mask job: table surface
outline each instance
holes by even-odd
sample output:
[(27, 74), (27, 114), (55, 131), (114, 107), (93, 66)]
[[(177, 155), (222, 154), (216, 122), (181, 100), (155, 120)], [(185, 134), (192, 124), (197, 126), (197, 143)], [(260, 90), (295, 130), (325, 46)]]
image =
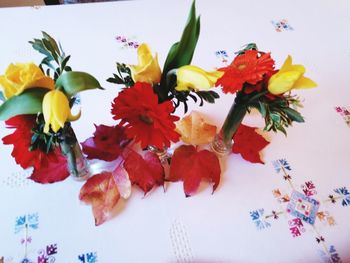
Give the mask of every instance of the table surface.
[[(47, 246), (57, 245), (57, 253), (51, 256), (58, 262), (264, 262), (339, 262), (350, 262), (350, 197), (345, 190), (336, 194), (335, 190), (345, 187), (350, 190), (349, 170), (350, 128), (346, 110), (350, 110), (350, 1), (319, 1), (265, 1), (197, 0), (197, 10), (201, 17), (201, 34), (192, 64), (208, 70), (225, 65), (225, 57), (217, 55), (216, 51), (225, 51), (230, 61), (238, 49), (245, 44), (255, 42), (261, 50), (270, 51), (279, 68), (288, 54), (292, 55), (295, 62), (305, 64), (307, 75), (319, 84), (318, 89), (297, 91), (304, 100), (302, 113), (306, 120), (305, 124), (296, 124), (288, 130), (288, 138), (280, 134), (269, 134), (271, 144), (263, 150), (265, 165), (248, 163), (238, 155), (231, 155), (222, 162), (223, 171), (220, 185), (214, 195), (204, 182), (198, 194), (186, 199), (180, 182), (169, 184), (165, 193), (160, 187), (145, 196), (136, 189), (129, 200), (119, 202), (112, 219), (96, 228), (90, 207), (77, 200), (81, 184), (69, 178), (63, 182), (49, 185), (40, 185), (25, 179), (31, 171), (23, 171), (10, 156), (12, 146), (0, 145), (0, 259), (3, 255), (6, 262), (19, 263), (23, 258), (26, 241), (28, 258), (34, 262)], [(14, 62), (40, 62), (41, 55), (32, 50), (27, 42), (45, 31), (60, 41), (66, 53), (71, 54), (71, 67), (91, 73), (101, 81), (106, 91), (88, 91), (81, 94), (83, 113), (81, 119), (73, 124), (79, 140), (83, 141), (93, 133), (95, 124), (114, 124), (110, 112), (110, 103), (121, 87), (105, 82), (115, 70), (115, 62), (137, 63), (136, 49), (117, 40), (117, 36), (125, 37), (128, 42), (148, 43), (154, 52), (158, 52), (159, 64), (163, 65), (168, 49), (180, 36), (191, 4), (191, 0), (163, 1), (158, 0), (41, 7), (9, 8), (0, 9), (0, 59), (0, 72), (4, 72), (8, 64)], [(290, 196), (294, 190), (302, 193), (309, 181), (314, 184), (315, 190), (309, 184), (310, 204), (320, 203), (314, 225), (304, 221), (298, 223), (291, 214), (284, 213), (274, 218), (272, 212), (286, 211), (287, 205), (273, 195), (273, 189)], [(211, 123), (220, 127), (233, 100), (234, 95), (221, 95), (220, 102), (202, 107), (191, 104), (189, 109), (203, 112)], [(244, 123), (263, 127), (260, 115), (254, 112), (245, 118)], [(32, 226), (25, 232), (16, 221), (22, 216), (32, 219)], [(274, 163), (284, 158), (291, 169), (278, 170)], [(0, 137), (10, 132), (1, 122)], [(290, 181), (284, 179), (284, 171), (292, 177)], [(337, 198), (335, 203), (330, 202), (329, 194)], [(183, 115), (183, 109), (179, 108), (176, 114)], [(316, 242), (322, 236), (325, 241)]]

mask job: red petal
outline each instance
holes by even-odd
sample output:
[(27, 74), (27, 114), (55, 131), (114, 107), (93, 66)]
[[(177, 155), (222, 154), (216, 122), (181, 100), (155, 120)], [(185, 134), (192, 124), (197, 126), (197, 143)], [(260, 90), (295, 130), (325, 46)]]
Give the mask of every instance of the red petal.
[(79, 199), (87, 204), (91, 204), (92, 206), (93, 214), (95, 219), (95, 223), (97, 226), (103, 223), (107, 220), (110, 215), (111, 211), (119, 201), (120, 195), (117, 186), (113, 177), (112, 173), (106, 172), (99, 174), (95, 175), (87, 180), (87, 181), (83, 186), (80, 191)]
[(164, 181), (164, 169), (157, 155), (150, 152), (145, 152), (144, 157), (133, 151), (128, 154), (124, 163), (124, 167), (127, 172), (132, 183), (138, 185), (144, 192), (146, 194), (155, 186), (163, 185)]
[(251, 127), (241, 124), (238, 129), (233, 138), (234, 142), (232, 149), (232, 153), (239, 153), (246, 160), (253, 163), (260, 163), (264, 164), (260, 157), (260, 151), (268, 145), (269, 143), (265, 138), (256, 132), (257, 127)]
[(190, 196), (197, 191), (199, 186), (202, 179), (208, 180), (214, 183), (213, 188), (213, 193), (219, 184), (221, 171), (219, 160), (215, 154), (207, 150), (203, 150), (198, 152), (194, 146), (190, 145), (183, 145), (176, 149), (173, 155), (170, 168), (170, 175), (168, 180), (173, 182), (180, 181), (184, 181), (184, 191), (186, 196)]
[(96, 126), (96, 130), (93, 137), (89, 138), (81, 144), (84, 152), (87, 156), (88, 159), (98, 159), (108, 161), (113, 161), (119, 157), (123, 149), (128, 143), (125, 136), (124, 132), (124, 128), (117, 126), (112, 126), (100, 125)]
[(66, 158), (62, 155), (59, 149), (56, 149), (53, 156), (47, 160), (46, 164), (41, 166), (39, 169), (34, 168), (32, 175), (28, 178), (38, 183), (40, 183), (44, 184), (57, 182), (62, 181), (68, 177), (70, 173), (69, 172), (67, 168), (67, 162)]

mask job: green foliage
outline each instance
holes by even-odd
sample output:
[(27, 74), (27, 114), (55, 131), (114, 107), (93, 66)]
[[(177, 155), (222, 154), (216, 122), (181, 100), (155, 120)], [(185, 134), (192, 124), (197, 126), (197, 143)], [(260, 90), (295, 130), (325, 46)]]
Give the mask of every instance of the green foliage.
[(27, 90), (20, 94), (21, 95), (14, 96), (2, 103), (0, 107), (0, 120), (6, 120), (17, 115), (26, 114), (37, 114), (38, 112), (42, 112), (42, 101), (44, 96), (50, 89), (38, 88), (32, 88)]
[(169, 71), (191, 63), (196, 46), (199, 37), (200, 31), (200, 18), (196, 16), (195, 1), (193, 1), (192, 5), (186, 25), (181, 37), (180, 41), (173, 44), (169, 51), (164, 65), (163, 72), (163, 77), (166, 78), (166, 76)]
[[(41, 62), (39, 66), (44, 73), (49, 76), (51, 75), (51, 72), (53, 72), (53, 77), (55, 81), (63, 72), (67, 72), (73, 70), (67, 64), (71, 56), (66, 56), (60, 45), (48, 34), (46, 32), (42, 32), (42, 39), (34, 39), (33, 41), (29, 41), (33, 48), (45, 56)], [(44, 66), (46, 67), (46, 71), (44, 70)]]
[(258, 48), (256, 44), (254, 43), (250, 43), (244, 46), (243, 47), (242, 49), (234, 53), (237, 55), (241, 55), (243, 54), (248, 50), (258, 50)]
[(113, 74), (113, 77), (108, 78), (107, 81), (111, 83), (118, 84), (122, 84), (128, 87), (130, 87), (134, 85), (134, 82), (131, 75), (131, 71), (129, 67), (126, 64), (122, 63), (117, 63), (117, 74)]
[(34, 150), (39, 149), (44, 152), (48, 153), (53, 150), (55, 146), (57, 146), (60, 142), (59, 133), (51, 133), (47, 134), (42, 130), (44, 130), (45, 122), (42, 114), (38, 114), (36, 121), (36, 125), (32, 130), (33, 135), (32, 136), (31, 140), (31, 144), (29, 148), (30, 151)]
[(0, 91), (0, 101), (5, 101), (6, 100), (2, 91)]
[(304, 122), (303, 118), (299, 112), (289, 106), (297, 105), (300, 106), (300, 102), (298, 98), (288, 95), (279, 96), (272, 100), (266, 98), (262, 96), (256, 100), (251, 102), (250, 106), (258, 109), (262, 116), (265, 120), (265, 126), (264, 130), (271, 131), (271, 130), (275, 132), (280, 131), (286, 135), (286, 128), (290, 126), (293, 121), (298, 122)]
[(69, 71), (71, 72), (66, 72), (59, 77), (56, 81), (56, 86), (62, 88), (66, 95), (70, 97), (76, 95), (78, 92), (90, 89), (94, 89), (97, 88), (102, 89), (101, 86), (97, 80), (91, 75), (87, 73), (83, 72)]

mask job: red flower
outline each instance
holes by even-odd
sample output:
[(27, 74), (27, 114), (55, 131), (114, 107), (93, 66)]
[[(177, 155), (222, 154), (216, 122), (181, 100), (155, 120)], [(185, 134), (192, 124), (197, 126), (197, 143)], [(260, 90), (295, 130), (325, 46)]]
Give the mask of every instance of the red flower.
[(107, 161), (111, 161), (117, 159), (122, 152), (124, 147), (128, 144), (128, 140), (127, 140), (124, 132), (124, 128), (120, 126), (110, 126), (102, 125), (96, 126), (95, 124), (96, 130), (94, 136), (89, 138), (82, 143), (84, 153), (87, 154), (87, 158), (92, 159), (98, 159)]
[(32, 133), (32, 128), (34, 128), (36, 121), (36, 115), (18, 115), (6, 121), (5, 124), (8, 125), (8, 128), (15, 128), (16, 130), (11, 134), (6, 136), (2, 139), (4, 144), (13, 144), (14, 148), (11, 154), (15, 159), (16, 163), (20, 165), (24, 169), (31, 167), (38, 169), (41, 167), (42, 163), (47, 162), (48, 155), (52, 155), (54, 153), (47, 154), (38, 149), (31, 151), (29, 149), (31, 143)]
[[(5, 145), (13, 144), (14, 148), (11, 154), (15, 159), (16, 163), (20, 165), (24, 170), (30, 167), (34, 167), (34, 171), (30, 178), (35, 181), (41, 183), (51, 183), (63, 180), (69, 175), (67, 168), (66, 159), (63, 157), (59, 148), (57, 148), (53, 151), (46, 153), (38, 149), (32, 151), (28, 150), (31, 144), (32, 130), (36, 123), (36, 115), (18, 115), (12, 118), (11, 118), (5, 122), (8, 127), (17, 129), (12, 134), (5, 136), (2, 140)], [(47, 169), (50, 167), (54, 167), (56, 169)]]
[(241, 90), (244, 83), (246, 83), (254, 85), (263, 79), (264, 75), (273, 71), (274, 66), (274, 62), (271, 58), (269, 53), (261, 53), (255, 50), (248, 50), (243, 54), (236, 57), (233, 61), (230, 66), (224, 68), (218, 69), (224, 72), (224, 75), (216, 82), (216, 86), (222, 85), (224, 93), (234, 93)]
[(121, 119), (121, 125), (125, 126), (127, 138), (133, 139), (137, 142), (140, 141), (142, 148), (152, 145), (158, 148), (169, 147), (170, 145), (170, 141), (177, 142), (180, 135), (175, 130), (175, 121), (179, 120), (179, 117), (170, 114), (174, 111), (174, 107), (171, 101), (167, 101), (159, 104), (157, 95), (153, 91), (151, 84), (138, 82), (134, 86), (123, 90), (119, 94), (114, 100), (112, 104), (112, 113), (115, 120)]

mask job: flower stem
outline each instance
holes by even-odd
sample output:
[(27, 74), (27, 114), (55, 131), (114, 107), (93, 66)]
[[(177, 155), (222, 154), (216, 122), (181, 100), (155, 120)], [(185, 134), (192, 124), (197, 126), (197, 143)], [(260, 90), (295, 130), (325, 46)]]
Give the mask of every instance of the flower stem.
[(77, 167), (76, 160), (77, 147), (79, 147), (79, 145), (77, 145), (77, 140), (74, 131), (69, 123), (64, 128), (62, 135), (62, 140), (60, 143), (60, 145), (62, 153), (66, 156), (69, 170), (72, 175), (78, 178), (79, 174)]
[(226, 118), (221, 130), (223, 134), (223, 139), (225, 143), (225, 144), (229, 144), (231, 141), (233, 136), (237, 130), (243, 119), (247, 111), (247, 108), (245, 104), (240, 104), (235, 101), (232, 105)]

